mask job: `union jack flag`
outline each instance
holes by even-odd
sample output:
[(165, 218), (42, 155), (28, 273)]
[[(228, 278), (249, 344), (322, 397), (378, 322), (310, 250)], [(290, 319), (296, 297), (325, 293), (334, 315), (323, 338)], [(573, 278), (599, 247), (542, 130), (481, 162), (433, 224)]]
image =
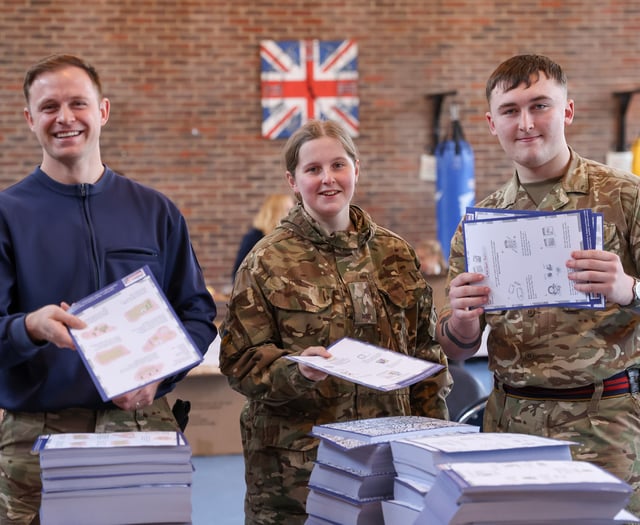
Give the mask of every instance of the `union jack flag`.
[(312, 118), (339, 120), (354, 138), (359, 134), (359, 100), (357, 94), (357, 45), (354, 40), (332, 41), (306, 40), (294, 41), (279, 41), (267, 40), (261, 42), (260, 51), (261, 64), (262, 122), (262, 136), (270, 139), (287, 138), (306, 121)]

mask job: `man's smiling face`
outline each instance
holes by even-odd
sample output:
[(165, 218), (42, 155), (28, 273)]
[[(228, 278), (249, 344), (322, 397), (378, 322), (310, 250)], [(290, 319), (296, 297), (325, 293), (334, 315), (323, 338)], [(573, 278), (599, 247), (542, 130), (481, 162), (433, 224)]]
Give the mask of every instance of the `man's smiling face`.
[(35, 134), (44, 151), (43, 168), (50, 161), (71, 165), (85, 158), (90, 158), (99, 152), (99, 140), (101, 128), (108, 120), (109, 112), (109, 101), (102, 97), (86, 72), (77, 67), (69, 66), (61, 69), (40, 74), (34, 81), (29, 90), (29, 103), (25, 111), (25, 116), (31, 129)]

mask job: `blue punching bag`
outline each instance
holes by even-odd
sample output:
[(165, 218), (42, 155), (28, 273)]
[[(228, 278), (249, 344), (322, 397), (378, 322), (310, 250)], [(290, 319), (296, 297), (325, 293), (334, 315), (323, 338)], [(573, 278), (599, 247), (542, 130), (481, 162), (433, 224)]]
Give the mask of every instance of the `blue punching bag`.
[(448, 260), (450, 252), (450, 243), (458, 225), (468, 206), (473, 206), (475, 197), (474, 156), (471, 146), (465, 141), (461, 125), (458, 118), (456, 106), (452, 106), (451, 110), (452, 126), (451, 138), (441, 142), (435, 147), (436, 167), (436, 206), (437, 234), (445, 259)]

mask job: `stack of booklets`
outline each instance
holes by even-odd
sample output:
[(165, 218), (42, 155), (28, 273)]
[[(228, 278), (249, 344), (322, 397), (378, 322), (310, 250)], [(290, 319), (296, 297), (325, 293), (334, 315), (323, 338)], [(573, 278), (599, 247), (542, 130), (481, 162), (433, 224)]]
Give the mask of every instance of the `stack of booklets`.
[(440, 465), (464, 462), (485, 462), (527, 460), (557, 460), (570, 461), (572, 442), (516, 433), (487, 433), (465, 434), (460, 433), (455, 435), (430, 435), (398, 440), (390, 442), (396, 476), (394, 483), (393, 499), (382, 503), (386, 523), (407, 523), (415, 521), (425, 505), (426, 496), (433, 485), (440, 470)]
[(639, 523), (636, 517), (624, 510), (633, 489), (629, 485), (589, 462), (560, 460), (455, 463), (442, 465), (433, 485), (426, 495), (424, 507), (413, 523), (417, 525), (507, 524), (512, 525), (558, 525), (607, 525)]
[(329, 524), (352, 525), (381, 525), (385, 523), (381, 503), (393, 496), (395, 473), (390, 443), (397, 439), (410, 436), (462, 433), (477, 433), (479, 428), (475, 426), (432, 418), (412, 416), (400, 416), (368, 419), (319, 425), (313, 427), (312, 434), (320, 439), (316, 463), (310, 478), (306, 510), (309, 515), (305, 525), (325, 525)]
[(167, 523), (191, 523), (191, 489), (193, 470), (191, 459), (191, 448), (180, 431), (85, 433), (42, 435), (34, 444), (33, 452), (39, 454), (42, 484), (41, 522), (45, 525), (79, 525), (89, 523), (96, 525)]

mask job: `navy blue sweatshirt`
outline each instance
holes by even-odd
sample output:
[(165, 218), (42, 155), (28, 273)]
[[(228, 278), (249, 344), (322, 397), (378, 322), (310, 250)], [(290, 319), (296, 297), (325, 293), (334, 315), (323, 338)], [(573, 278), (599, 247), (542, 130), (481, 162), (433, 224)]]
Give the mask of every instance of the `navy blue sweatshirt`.
[[(201, 270), (191, 245), (185, 220), (175, 205), (165, 195), (106, 169), (97, 184), (66, 185), (56, 182), (38, 169), (21, 181), (0, 193), (0, 408), (19, 411), (51, 411), (73, 407), (100, 409), (114, 405), (102, 401), (78, 353), (70, 349), (61, 349), (51, 344), (35, 344), (27, 335), (24, 322), (26, 314), (49, 304), (72, 303), (143, 266), (148, 265), (173, 308), (203, 355), (216, 335), (214, 320), (217, 308), (206, 288)], [(164, 380), (158, 391), (158, 397), (172, 390), (183, 374)]]

